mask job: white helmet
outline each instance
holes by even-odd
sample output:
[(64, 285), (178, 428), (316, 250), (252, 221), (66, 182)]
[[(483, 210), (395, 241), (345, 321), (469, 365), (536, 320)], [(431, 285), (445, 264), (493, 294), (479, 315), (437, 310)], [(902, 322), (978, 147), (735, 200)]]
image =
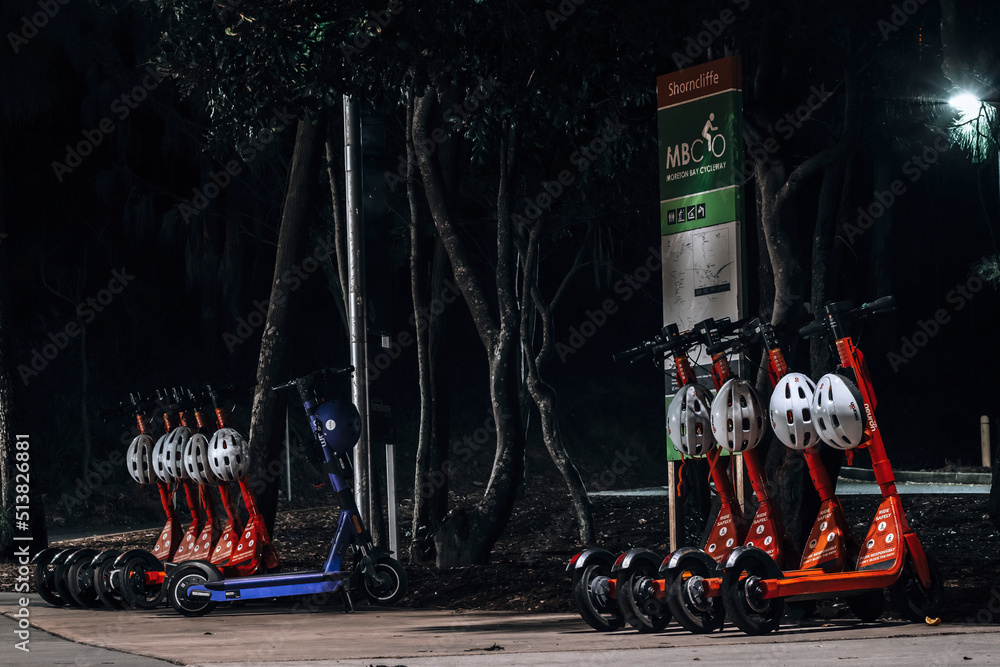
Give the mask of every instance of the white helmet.
[(153, 449), (152, 456), (152, 462), (154, 471), (157, 478), (163, 482), (170, 483), (177, 481), (172, 475), (166, 464), (165, 457), (165, 447), (170, 433), (165, 433), (158, 438)]
[(218, 479), (211, 469), (209, 458), (209, 441), (202, 433), (195, 433), (189, 439), (183, 453), (183, 462), (186, 475), (200, 485), (212, 485), (217, 483)]
[(153, 462), (153, 453), (154, 443), (150, 435), (140, 433), (131, 443), (127, 451), (126, 460), (126, 465), (129, 473), (138, 484), (147, 484), (155, 481)]
[(748, 380), (733, 378), (723, 384), (712, 403), (711, 412), (712, 431), (720, 446), (731, 452), (742, 452), (757, 446), (762, 438), (766, 427), (763, 409), (755, 391)]
[(209, 462), (211, 470), (217, 477), (225, 481), (236, 481), (247, 476), (250, 466), (250, 448), (246, 440), (234, 428), (221, 428), (214, 433), (209, 443)]
[(865, 425), (862, 412), (863, 399), (859, 390), (853, 382), (837, 374), (829, 373), (819, 378), (812, 404), (819, 437), (830, 446), (842, 450), (848, 450), (858, 446), (863, 438)]
[(780, 379), (773, 391), (770, 403), (770, 425), (781, 442), (791, 449), (803, 450), (819, 443), (815, 422), (812, 417), (811, 407), (815, 386), (809, 377), (800, 373), (789, 373)]
[(710, 412), (712, 397), (709, 391), (701, 385), (695, 383), (684, 386), (673, 398), (667, 411), (667, 433), (677, 450), (683, 454), (692, 455), (702, 455), (715, 445), (711, 430), (711, 417)]
[(162, 454), (164, 465), (168, 474), (177, 482), (188, 477), (184, 464), (183, 457), (186, 446), (193, 433), (189, 427), (179, 426), (172, 429), (167, 435)]

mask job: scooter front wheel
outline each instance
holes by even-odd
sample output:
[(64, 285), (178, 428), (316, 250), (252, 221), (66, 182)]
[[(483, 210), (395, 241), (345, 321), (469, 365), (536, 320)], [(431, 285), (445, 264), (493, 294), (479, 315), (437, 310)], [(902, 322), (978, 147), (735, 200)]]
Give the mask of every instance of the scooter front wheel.
[(103, 602), (99, 597), (94, 586), (92, 559), (100, 553), (93, 549), (83, 549), (72, 556), (67, 562), (67, 567), (65, 583), (69, 593), (80, 606), (86, 608), (95, 608), (103, 606)]
[(114, 590), (111, 585), (110, 578), (115, 561), (122, 553), (117, 550), (109, 550), (98, 554), (91, 563), (93, 574), (93, 585), (98, 596), (105, 606), (111, 609), (120, 609), (125, 606), (124, 601), (119, 591)]
[(762, 599), (759, 582), (764, 579), (783, 577), (780, 569), (766, 553), (754, 547), (740, 547), (733, 552), (727, 561), (722, 580), (722, 597), (727, 615), (741, 630), (750, 635), (762, 635), (777, 630), (784, 612), (784, 601), (780, 598)]
[(401, 564), (392, 557), (385, 556), (378, 559), (374, 565), (375, 572), (374, 577), (362, 574), (361, 583), (364, 594), (375, 604), (388, 605), (393, 604), (405, 595), (408, 582), (407, 574)]
[(47, 548), (38, 553), (33, 559), (35, 564), (34, 581), (36, 590), (45, 601), (54, 606), (64, 606), (68, 603), (59, 594), (55, 586), (55, 573), (58, 566), (55, 562), (56, 557), (62, 553), (59, 549)]
[(704, 595), (702, 583), (705, 579), (718, 576), (717, 569), (704, 561), (711, 560), (708, 556), (699, 557), (692, 554), (685, 554), (677, 562), (668, 580), (669, 584), (667, 591), (667, 602), (673, 617), (681, 626), (693, 633), (706, 634), (722, 628), (725, 618), (725, 607), (721, 597), (708, 598)]
[(77, 549), (73, 549), (62, 552), (56, 556), (52, 563), (56, 566), (52, 580), (56, 591), (69, 607), (82, 608), (85, 607), (81, 602), (77, 601), (70, 591), (68, 583), (69, 572), (75, 555), (81, 550)]
[(625, 620), (617, 603), (609, 595), (609, 575), (611, 567), (609, 563), (601, 562), (596, 562), (585, 567), (573, 589), (573, 597), (575, 605), (582, 618), (594, 629), (600, 631), (618, 630), (625, 625)]
[(133, 609), (153, 609), (162, 603), (165, 593), (163, 584), (147, 580), (147, 573), (161, 573), (163, 567), (159, 560), (148, 552), (141, 550), (134, 550), (125, 553), (116, 559), (115, 568), (120, 570), (119, 576), (116, 582), (112, 573), (112, 581), (118, 585), (120, 592), (127, 607)]
[(672, 616), (665, 600), (656, 598), (653, 582), (657, 574), (662, 558), (644, 549), (632, 552), (627, 566), (612, 571), (617, 583), (617, 602), (624, 618), (635, 630), (642, 633), (661, 632), (668, 624)]
[(210, 612), (217, 606), (217, 602), (205, 599), (192, 598), (188, 596), (188, 589), (192, 586), (205, 584), (210, 581), (218, 581), (222, 579), (221, 574), (215, 566), (199, 564), (186, 564), (171, 571), (165, 583), (166, 595), (171, 606), (177, 611), (185, 616), (196, 617), (204, 615)]

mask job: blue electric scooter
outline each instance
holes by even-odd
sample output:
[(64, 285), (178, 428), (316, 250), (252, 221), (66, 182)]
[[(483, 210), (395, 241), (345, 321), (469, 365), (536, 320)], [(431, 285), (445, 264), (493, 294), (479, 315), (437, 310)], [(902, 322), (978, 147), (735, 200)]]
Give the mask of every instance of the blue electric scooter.
[[(325, 471), (340, 502), (341, 509), (337, 527), (328, 556), (321, 570), (226, 579), (218, 567), (206, 561), (188, 561), (172, 567), (166, 574), (165, 586), (170, 604), (179, 612), (187, 616), (201, 616), (213, 610), (218, 603), (338, 592), (343, 594), (346, 612), (353, 610), (350, 593), (352, 586), (376, 604), (392, 604), (406, 593), (407, 575), (401, 565), (385, 550), (375, 548), (370, 534), (361, 519), (351, 486), (353, 478), (351, 451), (360, 437), (361, 425), (357, 408), (350, 402), (324, 400), (313, 389), (317, 380), (353, 374), (354, 367), (341, 369), (322, 369), (274, 388), (278, 390), (295, 388), (299, 393), (316, 442), (322, 450)], [(354, 569), (344, 569), (344, 559), (350, 546), (358, 557)]]

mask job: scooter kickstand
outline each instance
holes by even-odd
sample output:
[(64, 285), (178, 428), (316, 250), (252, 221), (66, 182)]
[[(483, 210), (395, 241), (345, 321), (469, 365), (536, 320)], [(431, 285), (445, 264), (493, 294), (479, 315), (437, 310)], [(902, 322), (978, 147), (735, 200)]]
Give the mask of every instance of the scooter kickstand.
[(344, 602), (344, 613), (354, 613), (355, 609), (349, 591), (346, 587), (342, 590), (342, 594)]

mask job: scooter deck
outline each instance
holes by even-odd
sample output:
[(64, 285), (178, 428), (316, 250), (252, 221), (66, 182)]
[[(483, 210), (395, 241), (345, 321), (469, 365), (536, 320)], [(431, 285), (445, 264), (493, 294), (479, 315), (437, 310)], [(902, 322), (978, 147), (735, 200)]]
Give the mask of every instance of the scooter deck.
[(909, 531), (904, 531), (905, 521), (899, 496), (891, 496), (883, 499), (870, 527), (859, 557), (857, 570), (829, 574), (817, 569), (786, 572), (783, 579), (765, 579), (760, 582), (762, 598), (767, 599), (780, 597), (830, 595), (888, 587), (896, 581), (903, 569), (908, 546), (911, 542), (920, 549), (916, 535)]
[(279, 575), (232, 578), (191, 587), (187, 592), (188, 597), (194, 599), (210, 599), (218, 602), (304, 595), (327, 592), (336, 592), (341, 586), (343, 582), (351, 577), (353, 573), (346, 571), (316, 571)]

